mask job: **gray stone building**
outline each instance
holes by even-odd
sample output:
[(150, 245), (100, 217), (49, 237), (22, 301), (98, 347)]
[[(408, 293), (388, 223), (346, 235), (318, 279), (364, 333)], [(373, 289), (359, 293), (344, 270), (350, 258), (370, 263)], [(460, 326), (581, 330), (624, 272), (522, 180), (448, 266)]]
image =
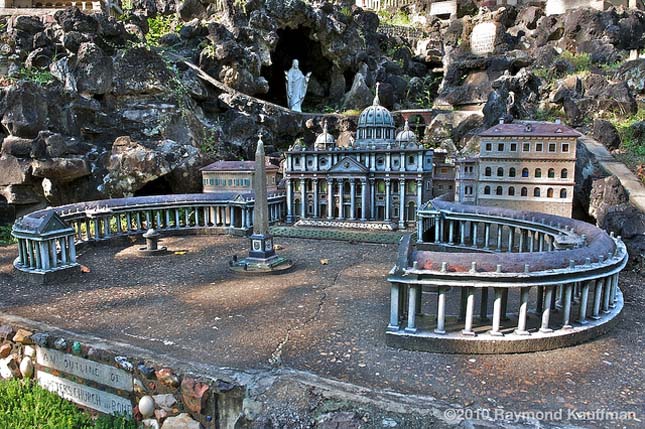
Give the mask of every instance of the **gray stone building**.
[(285, 174), (287, 197), (287, 223), (293, 223), (323, 225), (332, 221), (336, 226), (339, 221), (351, 227), (403, 228), (414, 223), (417, 208), (432, 196), (433, 151), (422, 146), (407, 125), (397, 134), (392, 114), (385, 108), (381, 106), (377, 95), (372, 106), (365, 109), (359, 117), (356, 139), (349, 147), (338, 147), (336, 140), (325, 127), (311, 148), (296, 143), (286, 154)]

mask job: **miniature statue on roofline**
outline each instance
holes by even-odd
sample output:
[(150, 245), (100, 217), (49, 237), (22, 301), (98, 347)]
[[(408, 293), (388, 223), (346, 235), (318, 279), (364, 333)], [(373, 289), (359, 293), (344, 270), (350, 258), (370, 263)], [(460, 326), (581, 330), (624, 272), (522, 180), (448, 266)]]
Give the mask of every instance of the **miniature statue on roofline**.
[(312, 73), (310, 72), (305, 76), (299, 68), (299, 60), (293, 59), (292, 68), (287, 72), (285, 72), (287, 96), (288, 108), (297, 112), (302, 112), (302, 104), (306, 94), (309, 81)]

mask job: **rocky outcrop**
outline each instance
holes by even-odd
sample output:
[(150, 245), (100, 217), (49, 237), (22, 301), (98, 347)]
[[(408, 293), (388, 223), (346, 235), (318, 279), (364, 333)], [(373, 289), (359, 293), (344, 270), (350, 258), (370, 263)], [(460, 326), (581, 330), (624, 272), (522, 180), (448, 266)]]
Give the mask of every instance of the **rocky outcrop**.
[(606, 120), (600, 119), (595, 119), (593, 122), (593, 137), (604, 145), (610, 150), (617, 149), (621, 143), (621, 139), (619, 133), (611, 122)]

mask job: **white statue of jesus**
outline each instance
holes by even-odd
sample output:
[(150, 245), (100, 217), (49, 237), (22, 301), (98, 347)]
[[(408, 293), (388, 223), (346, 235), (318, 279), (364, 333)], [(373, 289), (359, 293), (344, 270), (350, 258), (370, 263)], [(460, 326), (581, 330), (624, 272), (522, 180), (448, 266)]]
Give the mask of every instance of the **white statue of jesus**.
[(309, 80), (311, 76), (311, 71), (305, 77), (299, 68), (299, 60), (293, 59), (292, 67), (287, 73), (285, 71), (288, 107), (292, 110), (298, 112), (302, 112), (302, 103), (305, 97)]

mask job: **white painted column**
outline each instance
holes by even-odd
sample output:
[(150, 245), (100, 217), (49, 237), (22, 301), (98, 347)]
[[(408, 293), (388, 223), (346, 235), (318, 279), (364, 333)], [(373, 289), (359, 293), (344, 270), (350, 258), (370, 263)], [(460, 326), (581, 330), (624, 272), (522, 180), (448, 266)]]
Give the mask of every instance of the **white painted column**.
[(473, 317), (474, 313), (475, 293), (475, 288), (471, 287), (468, 287), (466, 293), (466, 307), (465, 314), (464, 329), (462, 332), (463, 335), (475, 335), (472, 329)]
[(356, 183), (354, 179), (351, 179), (350, 182), (350, 220), (355, 220), (356, 206), (356, 197), (355, 199), (356, 193)]
[[(292, 183), (291, 178), (287, 178), (286, 189), (287, 216), (287, 220), (286, 218), (287, 223), (292, 223), (293, 221), (293, 211), (292, 188)], [(292, 159), (289, 156), (288, 160)]]
[(552, 332), (552, 329), (549, 328), (549, 324), (551, 308), (551, 303), (553, 295), (553, 291), (554, 287), (552, 286), (545, 286), (545, 295), (543, 308), (542, 312), (540, 332), (547, 333)]
[(390, 221), (391, 197), (391, 182), (389, 178), (385, 179), (386, 192), (385, 203), (385, 221), (388, 222)]
[(390, 315), (390, 321), (388, 326), (388, 330), (395, 331), (399, 331), (399, 305), (400, 285), (397, 283), (391, 283), (391, 292)]
[[(318, 219), (319, 215), (319, 198), (318, 183), (318, 179), (312, 179), (313, 193), (313, 217)], [(316, 161), (317, 159), (317, 154), (316, 156)]]
[(361, 179), (361, 221), (364, 222), (367, 220), (367, 180), (363, 179)]
[(327, 179), (327, 212), (327, 219), (332, 221), (333, 217), (333, 179)]
[(489, 334), (495, 336), (501, 336), (504, 334), (500, 331), (501, 323), (502, 301), (502, 288), (494, 288), (493, 318), (492, 324), (492, 328)]
[(530, 287), (523, 287), (520, 291), (520, 305), (518, 317), (518, 325), (515, 333), (519, 335), (529, 335), (529, 333), (526, 329), (526, 325), (528, 312), (528, 303), (529, 299)]
[(449, 289), (445, 287), (438, 287), (437, 304), (437, 324), (436, 329), (433, 331), (438, 334), (446, 334), (445, 328), (446, 308), (446, 295)]
[(401, 177), (399, 181), (400, 186), (399, 187), (400, 192), (399, 203), (399, 228), (402, 229), (406, 227), (405, 220), (406, 222), (405, 216), (406, 212), (405, 195), (405, 178)]
[(305, 219), (306, 217), (306, 207), (307, 203), (306, 196), (306, 183), (305, 179), (300, 179), (300, 184), (301, 202), (301, 206), (300, 215), (301, 219)]
[(338, 219), (343, 221), (344, 217), (344, 193), (343, 195), (344, 189), (344, 179), (338, 179), (338, 187), (339, 201), (338, 206), (339, 204), (338, 210), (339, 208)]
[(375, 181), (374, 177), (369, 179), (370, 185), (370, 216), (369, 216), (371, 220), (375, 220), (376, 218), (376, 202)]

